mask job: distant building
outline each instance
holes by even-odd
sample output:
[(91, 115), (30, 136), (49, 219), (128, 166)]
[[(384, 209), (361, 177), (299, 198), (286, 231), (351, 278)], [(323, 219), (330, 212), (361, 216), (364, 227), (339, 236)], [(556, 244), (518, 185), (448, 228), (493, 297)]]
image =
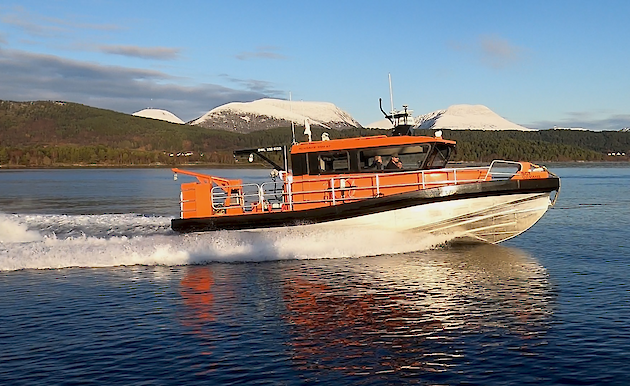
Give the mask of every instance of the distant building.
[(561, 127), (555, 126), (551, 129), (556, 130), (566, 130), (583, 131), (588, 131), (587, 129), (579, 127)]

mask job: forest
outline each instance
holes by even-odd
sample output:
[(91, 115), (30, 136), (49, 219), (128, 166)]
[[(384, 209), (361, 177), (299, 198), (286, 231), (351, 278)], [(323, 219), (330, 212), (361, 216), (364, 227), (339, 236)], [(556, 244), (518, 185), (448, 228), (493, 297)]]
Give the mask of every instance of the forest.
[[(232, 150), (291, 143), (292, 136), (290, 127), (278, 128), (241, 134), (226, 130), (216, 130), (143, 118), (74, 103), (49, 101), (29, 102), (0, 101), (0, 166), (7, 167), (121, 166), (204, 165), (234, 165)], [(443, 137), (457, 141), (457, 152), (455, 161), (482, 162), (498, 159), (539, 161), (627, 161), (630, 153), (630, 133), (608, 131), (602, 132), (561, 130), (511, 131), (443, 130)], [(352, 129), (343, 131), (327, 130), (331, 138), (353, 137), (386, 134), (387, 130)], [(320, 138), (324, 129), (312, 126), (313, 138)], [(416, 130), (415, 135), (434, 135), (434, 130)], [(295, 127), (298, 140), (304, 140), (301, 127)], [(610, 152), (627, 154), (624, 156), (608, 156)]]

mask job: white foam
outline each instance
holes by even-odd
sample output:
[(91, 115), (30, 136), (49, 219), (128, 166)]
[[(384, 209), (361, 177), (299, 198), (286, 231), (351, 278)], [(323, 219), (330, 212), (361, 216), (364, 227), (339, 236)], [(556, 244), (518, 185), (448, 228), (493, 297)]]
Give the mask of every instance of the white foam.
[(0, 244), (9, 243), (16, 243), (36, 241), (42, 239), (42, 235), (35, 231), (28, 230), (27, 226), (18, 222), (15, 216), (11, 216), (0, 214)]
[[(323, 230), (312, 231), (296, 228), (284, 228), (260, 232), (225, 231), (180, 235), (164, 228), (165, 217), (147, 218), (128, 215), (82, 216), (36, 215), (3, 220), (12, 229), (18, 229), (20, 243), (13, 241), (0, 243), (0, 270), (43, 269), (74, 267), (104, 267), (134, 265), (175, 265), (198, 264), (210, 262), (254, 262), (275, 260), (356, 257), (407, 252), (428, 249), (445, 241), (425, 235), (393, 233), (376, 231), (337, 230), (333, 231)], [(111, 228), (119, 226), (120, 222), (126, 222), (124, 229), (128, 229), (134, 218), (137, 223), (129, 235), (116, 234), (112, 235), (103, 231), (103, 225), (108, 222)], [(29, 230), (26, 225), (46, 224), (44, 231)], [(81, 232), (67, 232), (72, 226), (81, 227)], [(95, 224), (94, 229), (84, 226), (90, 219)], [(50, 224), (56, 222), (62, 231), (58, 232)]]

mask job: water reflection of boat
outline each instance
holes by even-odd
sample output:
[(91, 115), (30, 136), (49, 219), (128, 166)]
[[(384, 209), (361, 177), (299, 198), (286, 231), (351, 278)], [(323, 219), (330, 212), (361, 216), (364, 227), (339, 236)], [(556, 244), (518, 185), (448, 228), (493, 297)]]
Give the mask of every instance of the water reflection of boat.
[(456, 342), (475, 334), (509, 335), (514, 338), (510, 346), (525, 349), (544, 335), (551, 312), (552, 296), (545, 269), (520, 250), (489, 245), (476, 245), (405, 255), (365, 258), (340, 276), (338, 266), (334, 267), (337, 275), (329, 275), (322, 269), (315, 278), (310, 271), (285, 280), (283, 295), (287, 310), (286, 318), (291, 326), (294, 337), (291, 343), (295, 353), (294, 360), (303, 369), (336, 369), (349, 374), (387, 372), (447, 371), (454, 363), (468, 360), (463, 352), (455, 348)]
[[(494, 349), (520, 353), (542, 344), (553, 311), (554, 297), (546, 270), (534, 259), (518, 249), (486, 244), (475, 244), (414, 253), (349, 259), (332, 259), (308, 261), (283, 261), (243, 266), (221, 265), (185, 267), (185, 276), (180, 280), (181, 311), (177, 313), (180, 323), (192, 332), (202, 348), (201, 354), (209, 356), (205, 368), (213, 369), (224, 359), (225, 348), (258, 346), (260, 350), (245, 353), (254, 365), (269, 352), (269, 345), (278, 344), (293, 369), (346, 375), (392, 373), (402, 377), (431, 373), (450, 372), (452, 368), (479, 359), (491, 344)], [(242, 365), (245, 360), (235, 353), (231, 358)]]
[(213, 308), (214, 306), (214, 295), (213, 290), (214, 282), (213, 273), (211, 269), (207, 267), (192, 267), (187, 270), (186, 275), (181, 279), (179, 292), (187, 313), (182, 314), (179, 319), (182, 324), (200, 331), (202, 330), (204, 324), (215, 320)]
[[(253, 149), (238, 151), (234, 155), (248, 155), (251, 161), (256, 154), (273, 165), (272, 181), (261, 184), (245, 183), (239, 179), (229, 179), (173, 168), (173, 172), (195, 177), (198, 181), (181, 184), (181, 218), (172, 220), (172, 229), (179, 232), (255, 229), (259, 230), (288, 226), (332, 228), (336, 227), (379, 228), (395, 231), (416, 231), (495, 243), (514, 237), (533, 226), (544, 214), (552, 203), (550, 194), (559, 190), (559, 179), (544, 168), (526, 162), (494, 161), (487, 167), (446, 168), (447, 164), (455, 152), (455, 142), (444, 139), (438, 133), (433, 137), (411, 135), (410, 112), (406, 110), (385, 115), (395, 124), (393, 135), (329, 140), (323, 136), (321, 141), (296, 142), (290, 149), (291, 172), (289, 169), (289, 154), (286, 146)], [(271, 154), (281, 152), (282, 161), (277, 163)]]

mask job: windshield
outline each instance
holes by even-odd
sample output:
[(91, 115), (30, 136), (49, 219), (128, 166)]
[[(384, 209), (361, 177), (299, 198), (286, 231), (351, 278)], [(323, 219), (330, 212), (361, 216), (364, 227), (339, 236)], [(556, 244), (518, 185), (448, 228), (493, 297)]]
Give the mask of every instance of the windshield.
[(433, 169), (444, 168), (449, 160), (452, 149), (450, 146), (443, 144), (437, 144), (434, 148), (429, 157), (427, 163), (426, 169)]
[(360, 151), (359, 155), (360, 163), (361, 170), (416, 170), (422, 167), (427, 156), (428, 151), (430, 147), (428, 144), (419, 144), (421, 145), (403, 146), (381, 148), (367, 149)]

